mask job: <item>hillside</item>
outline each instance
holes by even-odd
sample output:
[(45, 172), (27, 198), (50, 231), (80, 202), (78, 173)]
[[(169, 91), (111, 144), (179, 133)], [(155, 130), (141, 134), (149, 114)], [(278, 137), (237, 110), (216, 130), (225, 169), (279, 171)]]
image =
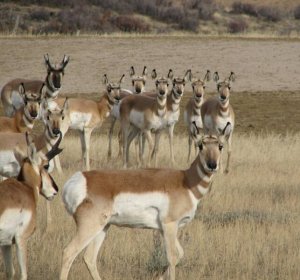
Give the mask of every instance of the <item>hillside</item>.
[(166, 33), (182, 31), (192, 32), (201, 34), (216, 35), (232, 33), (264, 34), (276, 36), (300, 36), (300, 6), (295, 0), (285, 1), (271, 0), (262, 1), (250, 0), (243, 1), (225, 0), (149, 0), (112, 0), (108, 1), (100, 0), (70, 0), (64, 1), (54, 0), (50, 2), (43, 0), (20, 0), (18, 1), (0, 1), (0, 32), (7, 34), (58, 34), (103, 33), (124, 32), (147, 33)]

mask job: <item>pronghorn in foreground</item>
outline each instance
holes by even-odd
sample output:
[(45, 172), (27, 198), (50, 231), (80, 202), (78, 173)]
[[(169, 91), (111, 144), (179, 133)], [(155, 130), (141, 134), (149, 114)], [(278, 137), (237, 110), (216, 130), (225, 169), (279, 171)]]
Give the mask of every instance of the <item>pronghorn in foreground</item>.
[(231, 72), (228, 78), (226, 78), (223, 82), (219, 82), (219, 77), (218, 72), (215, 72), (213, 78), (217, 85), (218, 94), (219, 94), (218, 98), (210, 98), (204, 102), (201, 108), (201, 114), (204, 130), (204, 132), (212, 131), (215, 133), (220, 133), (227, 122), (231, 122), (231, 129), (225, 134), (228, 145), (228, 154), (226, 167), (225, 172), (227, 173), (229, 172), (229, 168), (231, 152), (232, 136), (234, 128), (235, 120), (235, 115), (232, 107), (229, 103), (230, 92), (231, 86), (231, 82), (235, 82), (235, 76), (234, 72)]
[[(70, 122), (68, 128), (80, 131), (80, 135), (82, 154), (82, 158), (85, 165), (86, 170), (90, 170), (90, 159), (89, 155), (90, 147), (90, 139), (92, 131), (97, 127), (101, 127), (105, 119), (109, 116), (113, 106), (119, 102), (120, 98), (121, 84), (123, 80), (125, 75), (122, 75), (119, 81), (115, 83), (108, 82), (106, 74), (103, 79), (106, 81), (106, 93), (102, 96), (98, 102), (82, 98), (68, 98), (68, 109)], [(55, 103), (56, 105), (60, 106), (65, 102), (65, 98), (59, 98), (50, 103)], [(49, 104), (49, 108), (53, 106)]]
[(24, 132), (32, 130), (34, 123), (38, 116), (40, 109), (41, 97), (42, 91), (44, 87), (43, 83), (39, 92), (35, 95), (27, 95), (25, 88), (22, 82), (19, 87), (19, 94), (23, 97), (25, 105), (16, 111), (16, 113), (13, 118), (7, 117), (0, 117), (0, 132)]
[(154, 148), (152, 152), (152, 159), (154, 156), (154, 162), (155, 167), (157, 163), (157, 158), (159, 143), (160, 138), (162, 129), (167, 128), (169, 137), (170, 155), (172, 166), (175, 162), (173, 148), (173, 137), (175, 124), (178, 122), (180, 114), (180, 102), (184, 93), (185, 87), (186, 82), (191, 80), (191, 69), (187, 70), (183, 78), (179, 77), (173, 78), (173, 72), (170, 68), (168, 78), (172, 80), (172, 85), (173, 83), (172, 89), (170, 93), (167, 98), (167, 110), (165, 120), (162, 126), (155, 134), (155, 143)]
[(163, 236), (169, 266), (165, 274), (169, 280), (175, 280), (175, 267), (183, 256), (183, 250), (177, 237), (178, 228), (184, 226), (193, 219), (200, 199), (210, 191), (213, 175), (218, 170), (223, 146), (223, 136), (230, 127), (229, 122), (220, 136), (212, 135), (204, 135), (199, 142), (199, 154), (190, 167), (186, 170), (162, 169), (116, 170), (104, 170), (85, 172), (77, 172), (65, 183), (62, 196), (66, 209), (73, 217), (76, 222), (77, 228), (76, 235), (64, 250), (60, 280), (67, 280), (68, 274), (72, 264), (77, 255), (85, 248), (84, 260), (93, 279), (101, 279), (98, 273), (96, 260), (107, 231), (110, 225), (138, 228), (158, 229)]
[(36, 227), (37, 205), (38, 199), (40, 194), (44, 196), (47, 200), (52, 200), (59, 190), (53, 179), (48, 173), (49, 162), (55, 155), (59, 154), (62, 150), (58, 148), (59, 142), (44, 156), (37, 154), (36, 147), (26, 135), (27, 145), (27, 152), (25, 154), (16, 147), (14, 151), (15, 157), (20, 161), (21, 169), (17, 179), (10, 178), (0, 183), (0, 244), (6, 268), (6, 275), (7, 279), (13, 279), (15, 273), (13, 265), (12, 250), (12, 245), (16, 244), (18, 262), (21, 273), (20, 279), (27, 280), (27, 240), (33, 233)]
[(44, 58), (47, 70), (47, 75), (44, 81), (39, 80), (17, 79), (12, 80), (5, 84), (2, 89), (0, 94), (2, 103), (4, 110), (6, 116), (11, 117), (15, 114), (18, 109), (24, 106), (24, 102), (22, 97), (19, 92), (19, 86), (22, 82), (26, 88), (27, 94), (39, 92), (44, 82), (46, 86), (45, 95), (46, 98), (56, 98), (58, 94), (61, 87), (62, 78), (64, 74), (64, 70), (69, 61), (69, 57), (65, 55), (62, 61), (59, 65), (55, 65), (51, 64), (49, 58), (48, 53)]
[[(189, 100), (185, 108), (184, 115), (184, 121), (188, 128), (188, 133), (189, 137), (188, 142), (189, 147), (188, 156), (188, 162), (190, 162), (191, 150), (195, 128), (194, 121), (198, 129), (202, 130), (203, 129), (203, 125), (201, 117), (201, 107), (204, 101), (205, 85), (210, 79), (210, 72), (208, 69), (207, 71), (202, 81), (200, 78), (192, 78), (191, 83), (192, 81), (192, 85), (193, 95)], [(197, 153), (197, 144), (195, 141), (195, 149)]]
[[(125, 90), (127, 89), (122, 89), (120, 92), (120, 101), (119, 103), (114, 105), (112, 110), (111, 113), (111, 124), (109, 132), (108, 156), (108, 159), (111, 159), (112, 151), (112, 140), (113, 132), (116, 121), (116, 120), (120, 120), (120, 111), (119, 113), (120, 106), (122, 99), (132, 94), (141, 94), (145, 91), (145, 87), (147, 78), (147, 68), (145, 65), (142, 74), (142, 76), (137, 76), (135, 75), (135, 71), (133, 66), (131, 66), (130, 71), (130, 75), (132, 83), (133, 91)], [(108, 84), (108, 80), (106, 75), (103, 82), (106, 86)], [(119, 143), (119, 157), (121, 154), (121, 147)]]
[[(150, 159), (153, 148), (153, 139), (152, 141), (151, 131), (157, 131), (163, 124), (167, 109), (167, 98), (169, 82), (167, 78), (162, 77), (156, 80), (156, 98), (145, 96), (146, 92), (142, 95), (135, 95), (129, 96), (123, 100), (120, 106), (120, 115), (122, 132), (123, 150), (123, 164), (126, 168), (129, 161), (129, 149), (132, 141), (139, 133), (143, 133), (147, 140), (149, 145), (148, 165), (150, 163)], [(157, 74), (155, 68), (152, 72), (152, 79), (157, 79)]]

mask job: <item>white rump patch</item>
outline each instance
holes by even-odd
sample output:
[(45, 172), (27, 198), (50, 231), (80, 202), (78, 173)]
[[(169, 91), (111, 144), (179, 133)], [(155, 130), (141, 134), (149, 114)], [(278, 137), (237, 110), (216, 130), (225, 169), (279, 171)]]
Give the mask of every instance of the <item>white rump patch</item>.
[(87, 193), (87, 186), (86, 179), (81, 171), (77, 172), (72, 176), (69, 179), (65, 184), (63, 188), (62, 194), (62, 198), (66, 208), (69, 213), (69, 214), (73, 215), (78, 207), (86, 197)]
[(70, 127), (73, 129), (83, 130), (84, 126), (85, 126), (90, 123), (90, 122), (92, 118), (92, 114), (91, 113), (87, 113), (77, 112), (75, 111), (70, 113), (70, 123), (71, 121)]
[(23, 99), (18, 91), (12, 91), (11, 97), (11, 101), (14, 107), (17, 109), (22, 108), (20, 107), (24, 106), (24, 102)]
[(9, 177), (14, 177), (18, 175), (20, 171), (20, 166), (17, 160), (14, 155), (14, 152), (11, 150), (8, 150), (4, 151), (0, 151), (0, 176)]
[(22, 209), (12, 208), (14, 209), (7, 209), (4, 211), (0, 217), (0, 246), (5, 245), (11, 245), (12, 243), (13, 238), (17, 235), (21, 235), (27, 227), (31, 219), (32, 214), (31, 211)]
[(110, 220), (110, 223), (121, 226), (124, 226), (140, 228), (152, 228), (157, 229), (161, 227), (160, 222), (168, 213), (169, 209), (169, 197), (165, 193), (157, 192), (150, 192), (146, 193), (139, 194), (133, 193), (122, 193), (116, 196), (114, 200), (113, 209), (113, 214)]

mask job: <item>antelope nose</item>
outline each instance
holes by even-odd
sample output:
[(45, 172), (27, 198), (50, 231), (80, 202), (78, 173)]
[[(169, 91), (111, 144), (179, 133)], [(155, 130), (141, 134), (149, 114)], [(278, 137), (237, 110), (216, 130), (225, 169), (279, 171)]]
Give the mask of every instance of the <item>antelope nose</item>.
[(177, 93), (180, 95), (182, 95), (182, 90), (178, 89), (180, 90), (177, 90)]
[(32, 118), (36, 118), (37, 116), (37, 112), (36, 111), (32, 111), (31, 113), (30, 111), (30, 114)]
[(208, 161), (207, 165), (209, 169), (214, 170), (216, 169), (217, 165), (216, 161), (211, 161), (213, 160), (209, 161)]
[(223, 102), (226, 98), (226, 96), (222, 95), (220, 97), (222, 101), (223, 99)]
[(141, 93), (141, 89), (140, 88), (136, 88), (136, 93)]
[(53, 131), (53, 134), (57, 136), (60, 132), (61, 131), (57, 128), (53, 128), (52, 133)]
[(163, 90), (159, 90), (159, 94), (162, 95), (166, 94), (165, 93), (165, 91)]

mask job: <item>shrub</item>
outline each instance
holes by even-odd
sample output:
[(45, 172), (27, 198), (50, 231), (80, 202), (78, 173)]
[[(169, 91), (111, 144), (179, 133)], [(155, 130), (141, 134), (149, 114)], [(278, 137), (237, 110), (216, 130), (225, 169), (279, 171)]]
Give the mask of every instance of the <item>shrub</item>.
[(232, 12), (236, 14), (245, 14), (253, 16), (257, 16), (257, 11), (256, 7), (252, 4), (248, 3), (234, 2), (232, 6)]
[(299, 5), (295, 8), (294, 13), (294, 15), (295, 19), (300, 20), (300, 5)]
[(266, 6), (262, 6), (257, 9), (258, 16), (268, 21), (277, 22), (281, 20), (282, 19), (282, 15), (281, 11), (275, 8)]
[(44, 8), (39, 8), (41, 9), (37, 9), (32, 12), (31, 11), (30, 17), (32, 20), (41, 21), (48, 21), (50, 19), (50, 15), (49, 11), (48, 11)]
[(129, 16), (121, 15), (123, 16), (117, 16), (114, 20), (115, 25), (122, 31), (125, 32), (138, 32), (140, 33), (149, 32), (150, 28), (148, 24), (141, 20), (140, 19)]
[(248, 27), (248, 25), (243, 19), (239, 19), (237, 20), (233, 20), (229, 22), (228, 27), (228, 32), (231, 33), (238, 33), (245, 32)]
[(183, 29), (195, 32), (197, 31), (199, 25), (198, 14), (197, 10), (186, 10), (185, 13), (184, 17), (181, 20), (179, 24), (179, 26), (182, 30)]

